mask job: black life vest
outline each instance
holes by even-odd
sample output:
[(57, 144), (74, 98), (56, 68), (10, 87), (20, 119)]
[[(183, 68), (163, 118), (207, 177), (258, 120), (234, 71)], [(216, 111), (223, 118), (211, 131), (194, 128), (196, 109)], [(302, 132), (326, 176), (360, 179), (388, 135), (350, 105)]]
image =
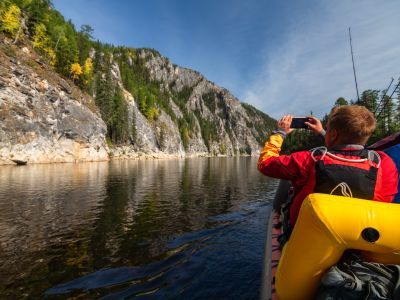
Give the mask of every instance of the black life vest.
[(312, 157), (315, 161), (315, 185), (314, 192), (372, 200), (374, 197), (378, 171), (380, 164), (380, 157), (378, 153), (374, 151), (365, 149), (357, 150), (328, 150), (324, 147), (312, 149)]

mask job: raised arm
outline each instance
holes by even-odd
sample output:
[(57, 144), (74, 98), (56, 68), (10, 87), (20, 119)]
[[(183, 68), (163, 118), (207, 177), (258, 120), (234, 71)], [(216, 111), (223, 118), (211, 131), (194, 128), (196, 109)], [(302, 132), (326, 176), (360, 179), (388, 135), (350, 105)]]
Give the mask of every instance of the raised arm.
[(286, 114), (282, 119), (278, 121), (278, 127), (269, 138), (261, 152), (258, 162), (258, 167), (259, 171), (266, 175), (271, 177), (289, 180), (293, 180), (298, 172), (298, 166), (296, 160), (291, 156), (284, 155), (279, 156), (284, 139), (293, 129), (289, 128), (292, 120), (292, 116)]

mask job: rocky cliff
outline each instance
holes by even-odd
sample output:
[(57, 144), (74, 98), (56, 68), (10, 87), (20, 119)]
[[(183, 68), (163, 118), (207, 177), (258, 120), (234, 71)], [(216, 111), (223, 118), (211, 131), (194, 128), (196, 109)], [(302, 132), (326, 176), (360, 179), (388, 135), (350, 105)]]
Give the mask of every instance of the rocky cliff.
[[(110, 55), (105, 55), (101, 49), (91, 49), (90, 55), (98, 64), (103, 63), (103, 68), (98, 73), (100, 80), (94, 83), (92, 95), (85, 93), (70, 80), (58, 74), (43, 56), (38, 55), (30, 44), (25, 42), (16, 46), (5, 36), (1, 36), (0, 49), (0, 164), (6, 164), (16, 160), (32, 163), (89, 161), (106, 160), (110, 158), (173, 157), (217, 155), (256, 155), (274, 123), (273, 119), (249, 105), (242, 103), (226, 90), (209, 81), (198, 72), (172, 64), (169, 60), (153, 50), (143, 49), (113, 48)], [(101, 104), (97, 90), (103, 82), (107, 72), (110, 72), (112, 82), (121, 89), (125, 103), (129, 133), (126, 138), (125, 142), (113, 143), (107, 138), (109, 129)], [(154, 114), (150, 116), (144, 107), (143, 94), (145, 87), (150, 88)], [(129, 83), (129, 76), (138, 78), (133, 88)], [(142, 77), (134, 75), (139, 72)], [(109, 66), (105, 71), (104, 65)]]
[[(145, 49), (139, 49), (134, 52), (128, 50), (128, 55), (123, 49), (114, 52), (114, 58), (119, 57), (112, 67), (114, 80), (118, 82), (121, 87), (128, 88), (123, 82), (119, 66), (124, 63), (134, 69), (136, 64), (144, 65), (148, 81), (156, 84), (161, 93), (159, 97), (164, 98), (157, 107), (159, 114), (157, 118), (149, 120), (142, 113), (133, 94), (125, 89), (124, 93), (129, 106), (130, 126), (134, 126), (136, 134), (129, 146), (115, 148), (111, 150), (116, 157), (125, 156), (136, 156), (143, 152), (155, 155), (162, 153), (166, 155), (225, 155), (229, 156), (240, 155), (257, 155), (262, 144), (270, 131), (275, 125), (275, 121), (250, 105), (242, 103), (225, 89), (218, 86), (208, 80), (198, 72), (172, 64), (169, 60), (153, 50)], [(121, 56), (126, 61), (121, 62)]]
[(6, 43), (0, 43), (0, 164), (10, 164), (14, 160), (27, 161), (31, 163), (66, 162), (108, 160), (108, 149), (105, 142), (106, 128), (92, 99), (83, 93), (71, 83), (58, 76), (48, 64), (27, 47), (19, 48)]

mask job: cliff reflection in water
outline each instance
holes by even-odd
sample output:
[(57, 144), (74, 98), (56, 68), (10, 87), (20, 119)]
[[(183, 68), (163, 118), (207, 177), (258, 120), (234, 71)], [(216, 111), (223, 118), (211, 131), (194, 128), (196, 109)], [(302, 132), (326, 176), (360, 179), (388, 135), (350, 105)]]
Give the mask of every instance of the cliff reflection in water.
[[(267, 203), (273, 194), (276, 183), (260, 175), (256, 169), (256, 160), (251, 158), (221, 158), (207, 159), (136, 161), (116, 161), (108, 163), (37, 165), (22, 167), (3, 167), (0, 171), (0, 293), (5, 296), (68, 297), (74, 296), (93, 297), (108, 295), (133, 296), (142, 293), (172, 297), (190, 292), (199, 295), (219, 294), (237, 278), (249, 280), (246, 297), (258, 287), (261, 266)], [(214, 281), (221, 282), (221, 291), (209, 289), (207, 282), (218, 273), (225, 276)], [(235, 258), (243, 267), (235, 267)]]

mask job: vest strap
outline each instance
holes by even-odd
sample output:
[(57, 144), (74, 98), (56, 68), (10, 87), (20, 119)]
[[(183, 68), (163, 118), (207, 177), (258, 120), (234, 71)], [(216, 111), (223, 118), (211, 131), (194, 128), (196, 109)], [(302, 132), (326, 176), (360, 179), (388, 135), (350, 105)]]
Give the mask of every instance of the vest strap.
[(377, 167), (371, 166), (368, 173), (367, 173), (366, 177), (372, 180), (376, 180), (377, 179), (378, 169)]
[[(323, 160), (326, 155), (331, 157), (342, 161), (353, 162), (358, 162), (362, 163), (368, 160), (372, 168), (372, 166), (379, 168), (381, 163), (381, 159), (379, 154), (375, 151), (366, 149), (344, 150), (334, 150), (328, 151), (327, 147), (318, 147), (311, 150), (311, 155), (312, 159), (316, 162)], [(334, 154), (341, 154), (345, 156), (356, 156), (361, 157), (358, 159), (350, 159), (341, 157)]]

